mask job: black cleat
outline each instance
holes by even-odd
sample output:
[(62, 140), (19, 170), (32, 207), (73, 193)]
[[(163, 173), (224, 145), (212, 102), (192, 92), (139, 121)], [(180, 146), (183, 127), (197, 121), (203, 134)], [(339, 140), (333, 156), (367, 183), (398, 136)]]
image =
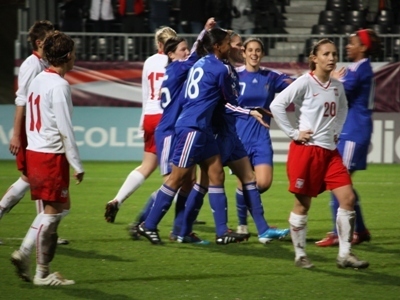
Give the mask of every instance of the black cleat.
[(118, 203), (115, 199), (114, 201), (111, 201), (106, 204), (106, 209), (105, 214), (104, 216), (106, 221), (110, 223), (114, 223), (115, 219), (119, 209), (118, 207)]
[(221, 245), (225, 245), (231, 243), (238, 243), (249, 240), (250, 234), (239, 234), (229, 229), (221, 236), (217, 236), (216, 239), (216, 244)]
[(163, 244), (163, 242), (161, 240), (157, 229), (153, 230), (148, 229), (144, 227), (144, 223), (138, 225), (138, 233), (146, 238), (153, 244), (158, 245)]
[(133, 222), (128, 226), (128, 230), (130, 237), (134, 240), (138, 240), (140, 239), (140, 235), (138, 229), (139, 222)]

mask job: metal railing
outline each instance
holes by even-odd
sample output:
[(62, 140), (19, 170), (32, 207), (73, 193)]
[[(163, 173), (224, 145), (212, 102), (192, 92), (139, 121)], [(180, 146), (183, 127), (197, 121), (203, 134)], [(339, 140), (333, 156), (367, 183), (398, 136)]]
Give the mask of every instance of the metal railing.
[[(92, 61), (143, 61), (149, 56), (155, 53), (154, 34), (148, 34), (101, 33), (86, 33), (66, 32), (75, 40), (76, 46), (76, 54), (78, 60)], [(283, 62), (294, 61), (305, 62), (312, 45), (315, 42), (322, 38), (328, 38), (333, 40), (338, 47), (339, 57), (339, 62), (346, 62), (346, 56), (345, 46), (347, 43), (348, 35), (316, 35), (264, 34), (258, 34), (253, 36), (260, 38), (263, 42), (266, 50), (266, 55), (262, 61), (279, 62)], [(382, 47), (381, 55), (374, 61), (387, 61), (391, 62), (400, 60), (400, 34), (386, 34), (380, 35)], [(15, 54), (15, 59), (24, 59), (31, 53), (31, 49), (27, 39), (27, 32), (20, 32), (16, 41)], [(198, 35), (193, 34), (179, 35), (186, 38), (189, 45), (192, 45)], [(249, 36), (243, 36), (244, 39)]]

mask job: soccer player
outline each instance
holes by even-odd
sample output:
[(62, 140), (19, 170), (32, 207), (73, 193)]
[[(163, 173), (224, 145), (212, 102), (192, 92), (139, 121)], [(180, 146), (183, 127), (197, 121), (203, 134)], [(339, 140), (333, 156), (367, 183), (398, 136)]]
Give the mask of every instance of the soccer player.
[(157, 167), (157, 163), (156, 146), (154, 138), (154, 132), (161, 118), (163, 111), (160, 101), (160, 91), (165, 72), (165, 68), (167, 64), (168, 58), (164, 53), (163, 48), (166, 41), (172, 37), (176, 37), (176, 33), (171, 27), (164, 27), (157, 30), (155, 34), (155, 41), (158, 52), (146, 59), (143, 67), (142, 76), (142, 93), (143, 99), (140, 126), (144, 133), (144, 152), (142, 164), (130, 173), (114, 198), (106, 204), (105, 218), (107, 222), (113, 223), (120, 207), (125, 200), (140, 187), (149, 176), (154, 172)]
[[(236, 69), (238, 73), (241, 91), (238, 100), (239, 105), (243, 107), (262, 107), (269, 110), (269, 106), (275, 95), (287, 87), (293, 80), (288, 75), (259, 66), (264, 55), (264, 46), (261, 40), (257, 38), (248, 38), (243, 45), (244, 49), (243, 54), (245, 65)], [(236, 127), (238, 135), (246, 150), (255, 173), (257, 189), (262, 194), (269, 189), (272, 183), (273, 175), (273, 152), (271, 139), (269, 130), (253, 119), (244, 119), (238, 118), (236, 122)], [(242, 181), (238, 180), (238, 186), (236, 192), (236, 199), (239, 223), (237, 232), (242, 233), (248, 233), (247, 222), (247, 210), (245, 201), (243, 195)], [(265, 120), (270, 124), (270, 118), (268, 115)]]
[[(348, 57), (353, 63), (347, 69), (343, 68), (341, 70), (333, 72), (333, 76), (341, 81), (344, 85), (349, 107), (348, 115), (341, 134), (339, 137), (338, 149), (343, 159), (344, 163), (352, 176), (358, 170), (365, 170), (367, 165), (367, 155), (373, 128), (372, 116), (374, 101), (375, 86), (371, 64), (369, 57), (378, 54), (380, 49), (380, 43), (379, 38), (373, 30), (369, 29), (362, 29), (351, 35), (346, 48)], [(356, 216), (355, 231), (353, 235), (352, 244), (358, 244), (371, 239), (370, 232), (365, 226), (360, 206), (358, 193), (354, 190), (355, 198), (356, 196), (355, 208)], [(339, 204), (337, 199), (333, 193), (331, 196), (331, 205), (334, 228), (324, 239), (316, 242), (316, 245), (321, 247), (334, 246), (339, 244), (338, 235), (336, 228), (336, 217)]]
[[(32, 47), (33, 52), (20, 66), (18, 77), (18, 88), (15, 101), (16, 107), (14, 120), (13, 135), (10, 141), (9, 151), (16, 156), (17, 167), (21, 174), (20, 178), (10, 186), (0, 201), (0, 219), (14, 207), (24, 196), (26, 192), (30, 187), (26, 168), (26, 151), (27, 141), (25, 129), (25, 106), (27, 102), (27, 90), (32, 80), (45, 68), (47, 64), (43, 57), (43, 41), (48, 34), (54, 31), (54, 26), (50, 21), (44, 20), (39, 20), (34, 23), (29, 30), (28, 37)], [(36, 203), (37, 213), (39, 214), (43, 209), (42, 203), (39, 199)], [(69, 213), (69, 205), (67, 204), (63, 213), (63, 217)], [(60, 238), (58, 241), (59, 244), (68, 244), (68, 241)], [(34, 245), (34, 240), (25, 246), (32, 249)]]
[[(140, 234), (148, 239), (154, 244), (160, 244), (161, 240), (158, 233), (157, 226), (169, 208), (177, 191), (182, 185), (183, 180), (192, 172), (196, 164), (199, 164), (201, 169), (206, 172), (209, 178), (209, 194), (210, 204), (213, 211), (216, 226), (217, 244), (225, 244), (244, 240), (245, 236), (237, 234), (227, 228), (227, 201), (224, 189), (224, 173), (217, 143), (214, 137), (211, 123), (212, 115), (222, 95), (226, 103), (229, 98), (237, 98), (237, 93), (230, 80), (231, 68), (224, 64), (223, 60), (228, 58), (230, 37), (227, 31), (217, 28), (213, 28), (205, 34), (202, 40), (198, 42), (196, 52), (203, 57), (190, 69), (189, 74), (182, 91), (184, 103), (182, 111), (175, 125), (176, 145), (172, 160), (172, 170), (170, 175), (158, 192), (153, 207), (144, 223), (138, 226)], [(247, 110), (247, 113), (262, 121), (262, 115), (255, 110)]]
[[(160, 121), (155, 131), (155, 138), (158, 163), (160, 167), (161, 175), (166, 179), (171, 171), (170, 159), (173, 152), (175, 129), (175, 124), (182, 108), (178, 98), (189, 70), (199, 58), (196, 52), (197, 41), (193, 46), (190, 52), (189, 52), (187, 43), (185, 39), (178, 37), (171, 37), (166, 42), (164, 46), (164, 51), (168, 58), (168, 64), (166, 67), (164, 79), (161, 88), (161, 105), (164, 110)], [(170, 235), (170, 240), (176, 240), (187, 198), (189, 193), (192, 188), (195, 175), (193, 172), (193, 176), (189, 176), (178, 193), (175, 209), (175, 217), (173, 229)], [(144, 211), (136, 221), (132, 223), (129, 230), (133, 239), (137, 239), (138, 235), (137, 230), (137, 226), (144, 221), (150, 211), (153, 201), (146, 204)], [(216, 24), (214, 18), (209, 18), (206, 23), (204, 29), (199, 35), (197, 40), (201, 39), (207, 30), (213, 28)]]
[[(44, 41), (43, 52), (50, 66), (34, 78), (28, 90), (28, 100), (26, 106), (26, 128), (28, 143), (26, 154), (27, 162), (27, 172), (31, 188), (31, 199), (42, 199), (44, 208), (43, 212), (37, 215), (28, 232), (34, 229), (36, 242), (36, 256), (37, 262), (36, 273), (32, 282), (36, 285), (72, 285), (75, 281), (65, 279), (58, 272), (50, 273), (50, 262), (54, 259), (57, 243), (57, 229), (61, 219), (64, 205), (69, 199), (70, 164), (75, 171), (74, 176), (78, 184), (83, 180), (84, 172), (75, 140), (71, 121), (72, 107), (71, 92), (69, 84), (64, 78), (65, 74), (73, 68), (75, 57), (74, 41), (68, 36), (57, 31), (48, 36)], [(29, 273), (29, 255), (22, 246), (12, 254), (11, 260), (16, 267), (18, 275), (27, 282), (31, 280)]]
[[(340, 205), (337, 215), (337, 226), (339, 241), (339, 251), (336, 262), (338, 267), (368, 268), (369, 263), (358, 259), (351, 251), (351, 239), (353, 234), (355, 218), (355, 213), (354, 209), (355, 199), (350, 176), (336, 147), (337, 141), (347, 115), (347, 101), (342, 83), (329, 75), (336, 67), (338, 56), (336, 47), (333, 42), (327, 39), (322, 39), (314, 45), (309, 57), (310, 65), (310, 72), (300, 77), (278, 95), (269, 106), (277, 124), (292, 140), (288, 154), (287, 169), (289, 181), (289, 191), (295, 195), (294, 207), (289, 218), (291, 236), (295, 251), (295, 266), (303, 268), (310, 268), (314, 266), (305, 253), (308, 210), (311, 205), (311, 199), (326, 190), (331, 190), (338, 200)], [(296, 126), (295, 129), (287, 118), (286, 109), (292, 102), (295, 106)]]
[[(224, 166), (228, 166), (233, 171), (240, 181), (243, 186), (243, 199), (245, 207), (248, 207), (255, 222), (257, 228), (259, 241), (264, 244), (274, 239), (282, 239), (289, 234), (289, 229), (283, 229), (271, 228), (268, 224), (264, 216), (264, 212), (260, 195), (256, 187), (256, 179), (247, 153), (241, 141), (238, 136), (235, 124), (237, 120), (249, 120), (248, 115), (239, 114), (236, 116), (225, 109), (226, 104), (219, 102), (217, 108), (214, 112), (213, 118), (214, 134), (216, 138), (220, 153), (222, 162)], [(192, 221), (202, 204), (201, 191), (206, 191), (208, 186), (203, 186), (198, 183), (196, 187), (198, 196), (188, 199), (185, 210), (184, 220), (178, 241), (185, 241), (184, 237), (192, 230)], [(231, 45), (231, 49), (229, 53), (229, 61), (236, 62), (236, 55), (241, 52), (241, 37), (233, 33), (230, 41)], [(237, 72), (232, 68), (232, 72), (230, 76), (232, 82), (232, 86), (236, 87), (236, 91), (239, 95), (239, 84)], [(238, 103), (236, 98), (230, 98), (228, 105), (237, 106)], [(248, 236), (248, 231), (240, 233)], [(257, 106), (252, 106), (251, 109)]]

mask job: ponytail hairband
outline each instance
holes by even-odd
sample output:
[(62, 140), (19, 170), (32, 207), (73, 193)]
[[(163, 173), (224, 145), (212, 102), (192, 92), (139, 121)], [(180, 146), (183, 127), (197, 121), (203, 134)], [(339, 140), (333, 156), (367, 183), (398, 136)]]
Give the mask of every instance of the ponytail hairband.
[(367, 47), (367, 49), (370, 49), (371, 45), (371, 40), (368, 31), (366, 29), (362, 29), (357, 31), (357, 34), (360, 39), (361, 43)]

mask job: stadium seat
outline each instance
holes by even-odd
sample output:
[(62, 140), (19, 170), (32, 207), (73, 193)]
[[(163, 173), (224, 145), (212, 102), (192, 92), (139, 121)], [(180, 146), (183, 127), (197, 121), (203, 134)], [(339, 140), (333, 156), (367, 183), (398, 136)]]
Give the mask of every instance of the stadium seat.
[(370, 24), (372, 25), (368, 25), (368, 29), (369, 28), (375, 31), (378, 35), (383, 34), (389, 33), (388, 32), (388, 28), (386, 26), (379, 24)]
[(327, 34), (333, 34), (334, 32), (333, 27), (331, 25), (321, 24), (317, 24), (312, 26), (312, 30), (311, 33), (314, 34), (326, 35)]
[(339, 30), (338, 33), (341, 34), (349, 35), (354, 33), (356, 32), (358, 28), (356, 26), (352, 25), (345, 25), (347, 24), (339, 26)]
[(363, 11), (367, 8), (364, 5), (365, 0), (351, 0), (347, 2), (350, 3), (350, 7), (349, 5), (350, 10), (361, 11)]
[(345, 13), (344, 20), (344, 24), (349, 25), (354, 25), (357, 29), (361, 28), (365, 28), (366, 22), (366, 20), (364, 12), (360, 11), (348, 11)]
[(380, 25), (382, 25), (389, 28), (388, 31), (389, 33), (391, 30), (392, 25), (393, 27), (394, 21), (394, 17), (392, 11), (382, 10), (378, 13), (375, 24), (376, 23)]
[(338, 28), (341, 23), (341, 13), (338, 11), (325, 10), (320, 12), (319, 17), (318, 24), (323, 25), (329, 25), (333, 27), (333, 32), (338, 32)]
[(343, 13), (347, 10), (347, 1), (345, 0), (327, 0), (326, 3), (326, 10), (335, 11), (337, 11)]

